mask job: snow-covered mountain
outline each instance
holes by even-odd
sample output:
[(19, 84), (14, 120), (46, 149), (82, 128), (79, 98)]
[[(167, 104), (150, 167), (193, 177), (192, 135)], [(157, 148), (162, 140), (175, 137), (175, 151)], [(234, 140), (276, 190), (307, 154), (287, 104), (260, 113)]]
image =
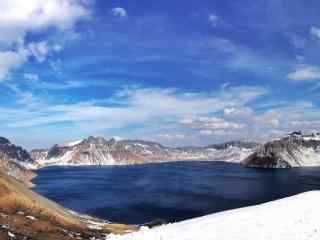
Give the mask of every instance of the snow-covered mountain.
[(56, 145), (49, 149), (43, 150), (39, 149), (31, 151), (31, 155), (34, 160), (42, 166), (55, 165), (124, 165), (148, 163), (173, 161), (188, 160), (214, 160), (235, 162), (239, 162), (253, 152), (259, 144), (246, 142), (232, 142), (219, 145), (213, 145), (205, 147), (188, 147), (174, 148), (166, 147), (158, 143), (138, 140), (125, 140), (117, 141), (114, 139), (107, 140), (101, 137), (89, 137), (89, 138), (69, 144)]
[(265, 144), (259, 148), (242, 162), (249, 167), (274, 168), (288, 168), (292, 167), (315, 166), (320, 166), (320, 133), (304, 134), (300, 132), (294, 132), (280, 139), (269, 142)]
[(37, 165), (26, 150), (13, 144), (6, 138), (0, 137), (0, 169), (7, 174), (28, 185), (31, 185), (30, 180), (36, 175), (31, 171), (27, 169), (36, 168)]

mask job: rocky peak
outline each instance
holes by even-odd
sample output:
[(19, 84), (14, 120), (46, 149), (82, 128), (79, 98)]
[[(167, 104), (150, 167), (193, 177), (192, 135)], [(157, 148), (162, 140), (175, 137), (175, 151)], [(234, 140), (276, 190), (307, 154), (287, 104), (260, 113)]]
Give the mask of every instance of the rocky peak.
[(93, 144), (100, 145), (107, 144), (107, 141), (102, 137), (97, 137), (91, 136), (89, 137), (82, 142), (83, 143), (89, 144)]
[(8, 159), (23, 163), (34, 163), (34, 162), (30, 155), (26, 150), (19, 146), (17, 146), (13, 144), (7, 139), (3, 137), (0, 137), (0, 152), (8, 157)]
[(111, 138), (108, 142), (109, 145), (113, 145), (117, 143), (116, 139), (115, 138)]
[(50, 148), (47, 154), (47, 157), (50, 158), (55, 156), (60, 155), (64, 153), (66, 149), (70, 148), (66, 146), (61, 146), (57, 144), (56, 144), (51, 148)]
[(0, 137), (0, 143), (1, 145), (6, 144), (11, 144), (9, 140), (3, 137)]

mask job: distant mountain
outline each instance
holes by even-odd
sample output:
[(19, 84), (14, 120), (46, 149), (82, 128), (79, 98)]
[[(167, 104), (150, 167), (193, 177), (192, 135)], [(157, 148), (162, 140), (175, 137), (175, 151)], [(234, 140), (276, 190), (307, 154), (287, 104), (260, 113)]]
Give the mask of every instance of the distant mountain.
[(252, 154), (246, 158), (243, 162), (243, 164), (249, 167), (266, 168), (288, 168), (292, 167), (315, 166), (320, 166), (320, 133), (304, 134), (300, 132), (294, 132), (280, 139), (269, 142), (265, 144), (259, 148)]
[(213, 145), (205, 147), (189, 147), (173, 148), (167, 147), (155, 142), (136, 140), (125, 140), (117, 141), (114, 139), (107, 140), (101, 137), (89, 137), (89, 138), (69, 144), (55, 145), (49, 149), (39, 149), (31, 151), (31, 155), (34, 160), (42, 166), (55, 165), (124, 165), (162, 162), (188, 160), (214, 160), (235, 162), (239, 162), (253, 152), (259, 144), (247, 142), (234, 142), (218, 145)]
[(249, 149), (253, 149), (258, 147), (262, 144), (256, 142), (248, 141), (232, 141), (228, 142), (219, 144), (214, 144), (206, 147), (208, 148), (212, 148), (220, 150), (229, 148), (230, 147), (235, 147)]

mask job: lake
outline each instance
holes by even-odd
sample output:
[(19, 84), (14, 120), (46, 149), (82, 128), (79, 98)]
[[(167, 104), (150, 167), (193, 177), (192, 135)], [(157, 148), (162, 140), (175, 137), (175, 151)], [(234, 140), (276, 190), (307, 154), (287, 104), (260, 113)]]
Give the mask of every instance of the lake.
[(142, 224), (155, 219), (162, 219), (168, 222), (178, 221), (230, 209), (248, 206), (273, 200), (312, 190), (320, 189), (320, 168), (283, 169), (275, 170), (251, 169), (235, 164), (220, 162), (187, 162), (164, 163), (130, 166), (111, 166), (49, 167), (38, 170), (34, 182), (36, 186), (33, 190), (66, 207), (76, 211), (89, 214), (115, 222), (134, 224)]

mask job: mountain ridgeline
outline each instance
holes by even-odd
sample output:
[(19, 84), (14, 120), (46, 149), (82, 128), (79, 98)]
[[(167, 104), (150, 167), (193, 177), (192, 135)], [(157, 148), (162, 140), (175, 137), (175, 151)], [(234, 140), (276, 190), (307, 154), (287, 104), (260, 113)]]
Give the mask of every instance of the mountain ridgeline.
[(260, 144), (242, 141), (226, 143), (219, 145), (213, 145), (205, 147), (184, 147), (176, 148), (166, 147), (158, 143), (138, 140), (125, 140), (117, 141), (114, 139), (107, 140), (101, 137), (90, 137), (83, 140), (63, 145), (55, 145), (49, 149), (39, 149), (31, 151), (31, 156), (40, 166), (61, 165), (125, 165), (163, 162), (189, 160), (216, 160), (234, 162), (239, 162), (252, 153)]
[(15, 145), (5, 138), (0, 138), (0, 166), (17, 179), (23, 181), (29, 181), (35, 175), (27, 169), (35, 169), (41, 167), (57, 165), (125, 165), (180, 161), (195, 161), (199, 160), (208, 161), (224, 161), (228, 162), (241, 163), (248, 167), (269, 168), (284, 168), (308, 166), (320, 166), (320, 134), (303, 134), (299, 132), (295, 132), (280, 139), (274, 140), (263, 144), (247, 141), (234, 141), (202, 147), (188, 146), (190, 147), (167, 147), (155, 142), (136, 140), (122, 140), (118, 141), (114, 139), (107, 140), (101, 137), (91, 137), (78, 141), (66, 144), (57, 144), (48, 149), (34, 149), (30, 153), (22, 148)]

